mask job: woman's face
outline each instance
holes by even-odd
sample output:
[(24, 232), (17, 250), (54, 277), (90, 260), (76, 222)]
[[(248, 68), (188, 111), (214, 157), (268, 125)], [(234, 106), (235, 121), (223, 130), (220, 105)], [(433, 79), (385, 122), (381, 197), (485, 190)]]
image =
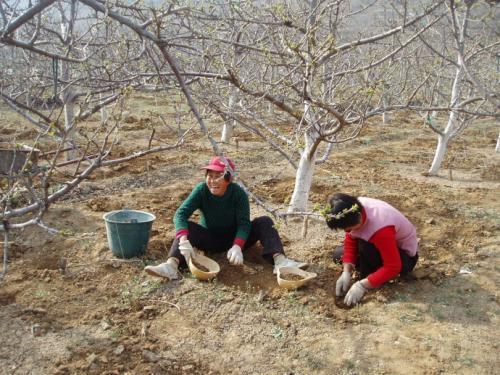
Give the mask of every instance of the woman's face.
[(211, 193), (216, 196), (223, 196), (225, 193), (230, 182), (224, 179), (224, 173), (210, 170), (208, 170), (206, 174), (206, 183)]

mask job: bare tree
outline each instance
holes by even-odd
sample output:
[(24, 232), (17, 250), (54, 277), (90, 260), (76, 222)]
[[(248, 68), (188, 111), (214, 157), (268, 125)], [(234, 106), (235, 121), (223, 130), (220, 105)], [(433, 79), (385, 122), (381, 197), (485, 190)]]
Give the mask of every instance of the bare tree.
[[(62, 1), (42, 1), (32, 6), (24, 7), (17, 2), (1, 2), (0, 45), (2, 57), (9, 56), (1, 64), (10, 63), (9, 71), (0, 76), (0, 94), (5, 104), (20, 115), (38, 131), (28, 150), (12, 145), (6, 152), (11, 162), (2, 163), (2, 170), (0, 228), (5, 234), (4, 269), (5, 274), (9, 231), (32, 225), (39, 225), (51, 231), (43, 222), (43, 216), (51, 204), (61, 199), (98, 168), (118, 164), (156, 152), (168, 150), (180, 146), (188, 129), (171, 142), (157, 137), (153, 128), (146, 147), (117, 158), (111, 158), (111, 152), (117, 139), (126, 102), (133, 90), (161, 90), (178, 89), (171, 83), (172, 70), (162, 71), (164, 65), (155, 65), (153, 48), (160, 39), (148, 39), (128, 26), (124, 26), (108, 17), (108, 9), (99, 2), (92, 2), (96, 9), (90, 8), (75, 0)], [(156, 25), (154, 11), (147, 17), (144, 10), (125, 5), (123, 12), (129, 12), (126, 18), (136, 13), (137, 30)], [(111, 115), (97, 126), (86, 126), (83, 122), (106, 107)], [(75, 153), (73, 159), (62, 163), (60, 157), (70, 144)], [(35, 165), (33, 155), (43, 156), (46, 160), (40, 168)], [(21, 192), (23, 200), (16, 199)], [(29, 73), (26, 78), (21, 78), (25, 72)], [(167, 45), (168, 37), (161, 41)]]
[[(432, 28), (431, 32), (419, 37), (422, 42), (413, 59), (414, 69), (408, 70), (413, 77), (407, 89), (413, 92), (408, 103), (409, 108), (425, 114), (425, 121), (429, 128), (437, 134), (437, 144), (433, 160), (427, 174), (436, 176), (444, 159), (449, 144), (477, 119), (481, 117), (498, 118), (499, 97), (494, 69), (495, 57), (499, 42), (498, 20), (496, 14), (497, 6), (484, 1), (467, 1), (463, 2), (445, 1), (447, 16), (442, 18)], [(445, 115), (449, 116), (446, 121), (442, 121)]]
[[(429, 5), (391, 3), (392, 7), (381, 7), (378, 1), (367, 3), (343, 1), (305, 0), (259, 4), (252, 2), (174, 2), (153, 7), (139, 4), (111, 3), (95, 0), (43, 0), (24, 9), (16, 2), (0, 1), (2, 64), (15, 60), (17, 65), (1, 75), (0, 88), (3, 101), (39, 130), (31, 149), (50, 144), (54, 152), (47, 170), (40, 172), (38, 185), (23, 185), (31, 195), (24, 207), (13, 207), (11, 198), (22, 182), (12, 167), (8, 174), (12, 177), (2, 193), (2, 230), (34, 224), (42, 225), (41, 218), (49, 205), (66, 194), (97, 168), (181, 145), (182, 135), (170, 145), (158, 140), (160, 144), (118, 159), (110, 159), (110, 154), (127, 98), (134, 89), (162, 92), (173, 89), (183, 93), (191, 111), (216, 153), (222, 156), (222, 150), (207, 129), (204, 116), (213, 113), (224, 120), (223, 141), (228, 142), (233, 124), (244, 127), (268, 142), (296, 171), (294, 191), (288, 206), (288, 214), (304, 214), (308, 209), (308, 197), (316, 165), (330, 158), (334, 145), (355, 138), (369, 118), (398, 110), (449, 111), (453, 130), (438, 131), (445, 141), (458, 134), (471, 119), (498, 107), (496, 94), (479, 61), (499, 44), (492, 36), (484, 43), (470, 38), (467, 26), (475, 1), (469, 1), (459, 7), (452, 1), (433, 2)], [(73, 161), (77, 164), (71, 180), (55, 192), (47, 188), (60, 162), (59, 156), (69, 142), (75, 152)], [(457, 46), (452, 60), (449, 43), (437, 44), (431, 32), (437, 32), (450, 25)], [(111, 112), (95, 129), (81, 125), (87, 118), (105, 109)], [(448, 87), (455, 87), (467, 96), (452, 96), (451, 104), (441, 105)], [(456, 68), (455, 85), (447, 85), (447, 76), (435, 72), (449, 72), (449, 67)], [(25, 221), (12, 224), (11, 219), (29, 214)], [(439, 70), (428, 62), (440, 56)], [(23, 173), (29, 169), (28, 162), (19, 170)], [(448, 14), (449, 25), (442, 20)], [(424, 71), (424, 79), (416, 80)], [(379, 18), (388, 22), (379, 24)]]
[[(388, 74), (392, 71), (391, 84), (396, 88), (405, 86), (408, 75), (397, 75), (395, 67), (405, 51), (441, 17), (444, 11), (440, 2), (420, 9), (420, 13), (409, 19), (397, 17), (398, 23), (384, 29), (377, 29), (376, 25), (362, 22), (370, 19), (373, 4), (351, 10), (349, 2), (311, 1), (275, 2), (263, 7), (245, 3), (238, 7), (232, 20), (232, 29), (243, 30), (238, 39), (231, 38), (228, 29), (223, 39), (219, 33), (211, 38), (210, 48), (200, 51), (212, 63), (210, 71), (192, 72), (193, 76), (204, 77), (200, 82), (204, 90), (194, 90), (200, 100), (228, 121), (232, 119), (269, 142), (296, 170), (295, 186), (288, 209), (289, 213), (306, 212), (315, 165), (329, 158), (333, 144), (347, 141), (357, 136), (368, 118), (382, 114), (386, 111), (408, 108), (407, 104), (397, 106), (384, 104), (383, 91), (387, 88)], [(220, 80), (228, 81), (239, 90), (238, 110), (219, 105), (226, 102), (221, 95)], [(210, 17), (216, 22), (224, 23), (217, 12), (207, 14), (200, 10), (190, 18), (206, 19)], [(191, 33), (201, 36), (202, 32), (195, 29), (198, 25), (193, 22), (186, 26)], [(217, 56), (234, 56), (235, 47), (238, 51), (238, 58), (220, 62)], [(263, 103), (269, 103), (277, 110), (270, 116)], [(285, 132), (282, 124), (293, 124)], [(401, 90), (402, 95), (411, 95), (407, 91)], [(410, 31), (410, 26), (415, 26), (415, 31)]]
[[(429, 126), (437, 133), (438, 141), (433, 161), (428, 172), (429, 175), (436, 175), (443, 161), (449, 142), (463, 132), (465, 128), (480, 116), (491, 115), (500, 108), (498, 94), (488, 81), (488, 57), (491, 53), (500, 43), (497, 37), (491, 35), (492, 30), (485, 24), (481, 25), (474, 22), (475, 16), (483, 17), (485, 8), (483, 10), (476, 8), (479, 13), (474, 15), (472, 9), (479, 1), (468, 1), (459, 5), (451, 0), (448, 5), (451, 34), (455, 45), (456, 61), (451, 65), (456, 70), (452, 82), (449, 103), (450, 113), (445, 127), (441, 131), (432, 121), (428, 121)], [(440, 55), (451, 61), (451, 57)], [(498, 30), (493, 35), (498, 36)], [(479, 80), (476, 74), (484, 81)]]

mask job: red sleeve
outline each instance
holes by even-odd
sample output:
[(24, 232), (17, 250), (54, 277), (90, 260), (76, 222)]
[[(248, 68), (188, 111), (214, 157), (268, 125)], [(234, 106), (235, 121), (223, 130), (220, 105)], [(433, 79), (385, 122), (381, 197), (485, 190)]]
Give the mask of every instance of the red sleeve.
[(382, 262), (382, 267), (367, 277), (372, 287), (376, 288), (397, 276), (401, 271), (401, 260), (397, 246), (396, 239), (395, 226), (388, 226), (383, 228), (382, 228), (373, 234), (369, 241), (376, 246), (381, 256)]
[(233, 242), (233, 244), (237, 245), (242, 249), (243, 249), (246, 241), (244, 239), (237, 237), (236, 237)]
[(180, 229), (180, 230), (176, 232), (176, 236), (174, 237), (179, 238), (184, 235), (188, 236), (189, 234), (188, 230), (186, 229)]
[(346, 235), (344, 241), (344, 251), (342, 261), (343, 259), (343, 263), (351, 263), (355, 265), (356, 264), (357, 254), (357, 240), (351, 237), (350, 233), (346, 233)]

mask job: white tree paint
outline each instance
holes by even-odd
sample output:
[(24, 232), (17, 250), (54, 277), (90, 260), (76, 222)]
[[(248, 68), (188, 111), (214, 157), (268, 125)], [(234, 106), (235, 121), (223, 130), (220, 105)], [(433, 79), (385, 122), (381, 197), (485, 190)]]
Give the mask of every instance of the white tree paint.
[[(302, 151), (298, 167), (296, 174), (294, 190), (290, 201), (289, 212), (305, 212), (307, 208), (308, 199), (314, 173), (314, 169), (317, 149), (316, 144), (317, 138), (315, 128), (309, 125), (315, 121), (313, 110), (309, 101), (305, 99), (304, 104), (304, 120), (310, 127), (304, 134), (305, 145)], [(313, 68), (310, 56), (307, 56), (304, 77), (304, 92), (309, 92), (313, 89), (312, 82)], [(311, 33), (308, 44), (313, 38), (314, 31), (310, 29), (314, 26), (316, 19), (315, 15), (317, 4), (317, 0), (310, 0), (309, 5), (308, 31)]]
[[(451, 110), (450, 113), (447, 124), (443, 132), (438, 132), (438, 141), (433, 160), (430, 168), (428, 172), (429, 175), (436, 175), (442, 164), (449, 143), (452, 138), (456, 136), (460, 127), (460, 123), (458, 117), (458, 112), (455, 110)], [(452, 108), (456, 106), (460, 98), (460, 89), (462, 80), (464, 76), (463, 68), (459, 67), (456, 72), (455, 78), (453, 83), (451, 95), (450, 106)]]
[[(62, 63), (62, 75), (61, 73), (62, 82), (66, 82), (66, 86), (61, 89), (60, 98), (63, 104), (64, 119), (65, 121), (64, 128), (65, 134), (64, 134), (69, 146), (73, 147), (73, 142), (76, 129), (75, 116), (75, 101), (77, 96), (74, 88), (71, 82), (70, 64), (64, 60)], [(75, 4), (71, 3), (69, 19), (66, 15), (63, 8), (59, 9), (61, 16), (61, 34), (64, 45), (69, 49), (71, 49), (72, 37), (72, 33), (76, 13)], [(67, 160), (75, 159), (76, 155), (76, 151), (72, 149), (67, 152), (66, 156)]]
[(314, 138), (308, 130), (304, 136), (306, 144), (303, 151), (302, 151), (298, 167), (296, 173), (294, 189), (291, 199), (288, 212), (304, 212), (306, 211), (315, 168), (316, 152), (311, 152), (312, 147), (314, 147), (315, 142)]
[(238, 89), (233, 86), (230, 89), (230, 95), (228, 103), (230, 117), (228, 117), (224, 124), (221, 137), (221, 141), (225, 143), (230, 143), (235, 125), (235, 120), (230, 116), (233, 116), (237, 100), (238, 100)]

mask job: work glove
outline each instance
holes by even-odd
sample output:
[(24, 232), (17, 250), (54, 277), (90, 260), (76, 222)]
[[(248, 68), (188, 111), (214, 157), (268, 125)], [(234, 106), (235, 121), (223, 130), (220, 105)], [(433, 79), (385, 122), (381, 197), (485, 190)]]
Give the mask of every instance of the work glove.
[(195, 256), (195, 253), (193, 248), (189, 241), (190, 240), (181, 240), (179, 243), (179, 249), (181, 253), (184, 257), (185, 258), (187, 263), (189, 263), (190, 258)]
[(348, 291), (351, 280), (351, 272), (344, 270), (338, 279), (336, 283), (336, 296), (341, 296), (345, 294)]
[(358, 282), (354, 283), (347, 293), (344, 299), (344, 303), (348, 306), (354, 305), (357, 304), (368, 290), (362, 285), (361, 281), (356, 281)]
[(243, 263), (243, 256), (242, 252), (241, 247), (235, 244), (229, 249), (227, 253), (227, 257), (229, 261), (232, 265), (242, 265)]
[(174, 280), (178, 279), (178, 265), (175, 260), (169, 259), (168, 261), (159, 265), (155, 266), (148, 265), (143, 269), (149, 274), (153, 276), (162, 277), (170, 280)]

